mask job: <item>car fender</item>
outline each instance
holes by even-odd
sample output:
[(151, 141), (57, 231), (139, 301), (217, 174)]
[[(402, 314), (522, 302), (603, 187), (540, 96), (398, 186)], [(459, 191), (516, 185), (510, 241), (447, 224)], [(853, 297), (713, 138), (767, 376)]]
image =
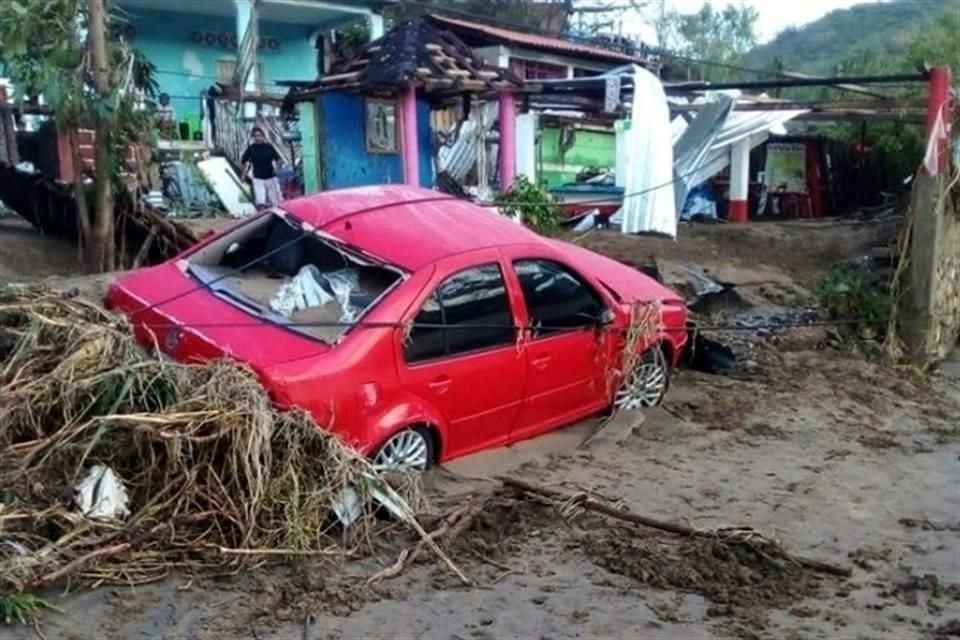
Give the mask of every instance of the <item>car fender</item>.
[(439, 410), (416, 395), (405, 393), (388, 404), (380, 410), (369, 413), (366, 419), (369, 448), (364, 454), (369, 455), (375, 452), (379, 446), (393, 435), (410, 426), (424, 424), (436, 429), (440, 440), (439, 447), (436, 453), (438, 461), (443, 459), (443, 448), (447, 442), (448, 424)]

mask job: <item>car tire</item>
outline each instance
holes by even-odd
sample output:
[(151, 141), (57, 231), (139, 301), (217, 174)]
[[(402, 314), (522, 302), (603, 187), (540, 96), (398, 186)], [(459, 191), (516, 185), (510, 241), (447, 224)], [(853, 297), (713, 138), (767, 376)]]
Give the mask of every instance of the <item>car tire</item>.
[(618, 388), (615, 394), (613, 406), (614, 410), (624, 409), (635, 410), (655, 406), (661, 404), (669, 387), (671, 371), (670, 363), (662, 348), (655, 347), (644, 353), (634, 366), (627, 381)]
[(386, 440), (372, 457), (373, 465), (381, 470), (404, 471), (423, 471), (430, 467), (435, 461), (435, 444), (433, 435), (427, 427), (418, 426), (406, 428), (394, 434)]

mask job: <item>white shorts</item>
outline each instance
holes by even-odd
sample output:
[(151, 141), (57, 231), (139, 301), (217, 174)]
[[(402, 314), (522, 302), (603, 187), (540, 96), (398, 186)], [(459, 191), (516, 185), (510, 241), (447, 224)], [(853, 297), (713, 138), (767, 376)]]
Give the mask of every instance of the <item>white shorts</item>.
[(256, 207), (272, 206), (280, 204), (281, 198), (279, 180), (276, 177), (268, 179), (261, 179), (253, 178), (253, 187), (254, 203)]

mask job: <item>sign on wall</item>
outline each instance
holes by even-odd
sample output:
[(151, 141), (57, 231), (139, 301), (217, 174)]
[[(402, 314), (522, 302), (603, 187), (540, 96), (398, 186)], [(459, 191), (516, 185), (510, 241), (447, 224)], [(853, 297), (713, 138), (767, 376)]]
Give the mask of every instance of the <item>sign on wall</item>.
[(804, 194), (808, 191), (806, 171), (806, 145), (802, 143), (768, 143), (764, 182), (769, 191)]
[(371, 153), (398, 153), (398, 134), (397, 103), (391, 100), (375, 99), (367, 99), (365, 103), (366, 113), (366, 150)]

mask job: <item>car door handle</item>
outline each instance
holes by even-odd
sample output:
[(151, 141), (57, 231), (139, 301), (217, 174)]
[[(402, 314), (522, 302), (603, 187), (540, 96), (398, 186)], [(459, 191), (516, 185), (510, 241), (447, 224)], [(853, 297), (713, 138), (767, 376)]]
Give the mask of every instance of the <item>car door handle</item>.
[(533, 358), (532, 365), (536, 368), (541, 370), (547, 367), (552, 359), (549, 354), (542, 354)]
[(442, 394), (447, 392), (450, 388), (452, 384), (452, 379), (446, 376), (443, 376), (428, 383), (428, 388), (435, 393)]

